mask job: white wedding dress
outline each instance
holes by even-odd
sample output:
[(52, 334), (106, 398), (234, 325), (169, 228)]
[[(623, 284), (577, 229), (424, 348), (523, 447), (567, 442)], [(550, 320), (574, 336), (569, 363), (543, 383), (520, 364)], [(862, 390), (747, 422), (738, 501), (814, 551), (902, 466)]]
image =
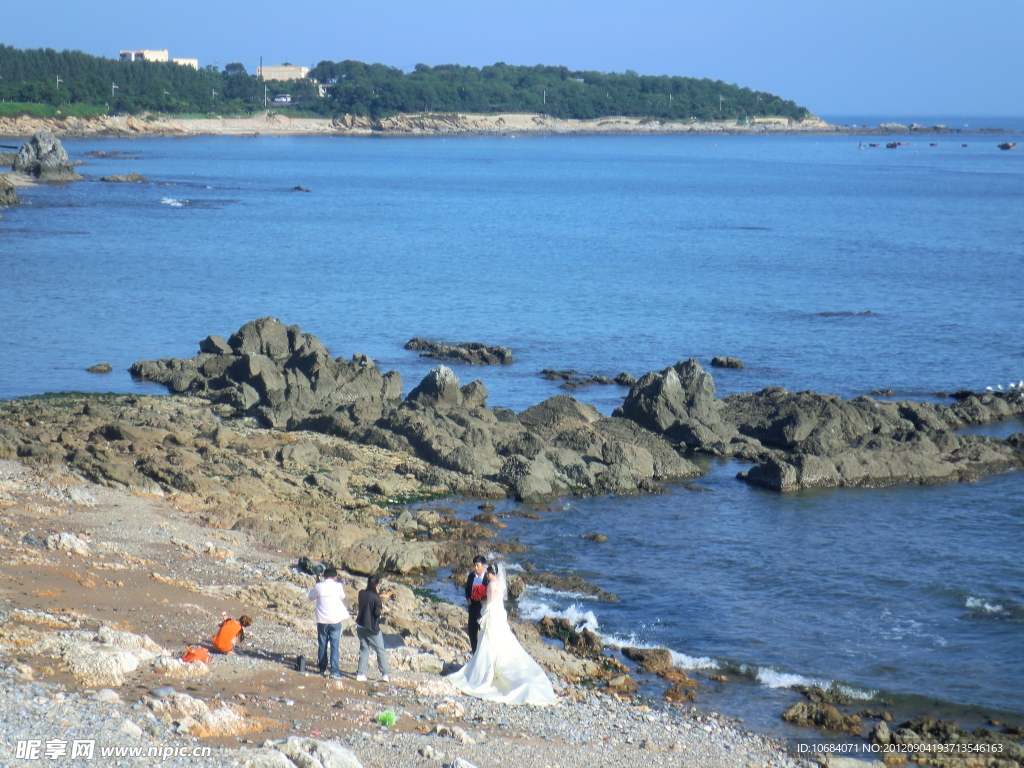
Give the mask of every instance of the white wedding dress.
[(551, 682), (535, 660), (526, 652), (511, 630), (504, 605), (505, 588), (504, 570), (489, 583), (486, 602), (481, 618), (477, 649), (468, 664), (447, 678), (458, 688), (465, 693), (478, 698), (510, 704), (549, 705), (557, 701)]

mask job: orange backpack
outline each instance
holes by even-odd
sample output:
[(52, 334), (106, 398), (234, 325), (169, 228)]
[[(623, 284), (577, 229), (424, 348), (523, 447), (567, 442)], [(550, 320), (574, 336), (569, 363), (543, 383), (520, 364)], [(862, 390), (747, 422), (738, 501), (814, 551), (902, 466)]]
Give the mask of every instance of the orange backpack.
[(200, 646), (189, 646), (186, 650), (181, 659), (183, 662), (191, 662), (200, 661), (209, 665), (209, 650)]

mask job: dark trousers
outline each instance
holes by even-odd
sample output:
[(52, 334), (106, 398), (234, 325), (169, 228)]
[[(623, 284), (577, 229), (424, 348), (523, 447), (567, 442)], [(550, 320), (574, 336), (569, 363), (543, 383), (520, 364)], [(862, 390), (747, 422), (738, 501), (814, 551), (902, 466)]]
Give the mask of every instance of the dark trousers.
[[(341, 623), (333, 624), (317, 624), (318, 650), (318, 669), (322, 675), (328, 670), (328, 658), (330, 665), (330, 674), (335, 675), (340, 675), (339, 660), (339, 644), (341, 629)], [(328, 646), (330, 646), (330, 653), (328, 657)]]
[(471, 601), (468, 611), (469, 617), (467, 630), (469, 637), (472, 651), (475, 653), (477, 647), (480, 621), (483, 609), (483, 605), (482, 601)]

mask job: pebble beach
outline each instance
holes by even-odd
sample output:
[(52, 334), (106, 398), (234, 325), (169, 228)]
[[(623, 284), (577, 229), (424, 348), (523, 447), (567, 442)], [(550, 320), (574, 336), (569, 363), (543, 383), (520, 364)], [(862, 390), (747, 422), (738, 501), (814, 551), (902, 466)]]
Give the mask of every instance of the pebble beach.
[[(312, 609), (302, 612), (301, 594), (314, 577), (296, 571), (293, 557), (231, 532), (212, 531), (165, 499), (87, 484), (61, 468), (37, 468), (6, 460), (0, 464), (0, 589), (3, 595), (0, 636), (3, 669), (0, 702), (0, 751), (4, 765), (30, 765), (32, 739), (42, 760), (53, 749), (53, 764), (159, 765), (303, 765), (298, 754), (330, 753), (336, 765), (389, 766), (498, 765), (575, 766), (798, 766), (779, 746), (729, 721), (685, 706), (625, 697), (558, 680), (559, 704), (548, 708), (503, 706), (461, 696), (436, 670), (438, 657), (389, 634), (389, 653), (395, 670), (391, 683), (354, 681), (357, 640), (348, 632), (342, 639), (343, 681), (294, 670), (295, 656), (316, 654)], [(185, 646), (207, 640), (222, 613), (251, 612), (256, 622), (237, 655), (215, 656), (209, 666), (176, 660)], [(406, 586), (394, 585), (401, 592), (393, 610), (431, 613)], [(102, 748), (143, 749), (145, 756), (99, 755)], [(71, 757), (74, 742), (93, 743), (93, 757)], [(397, 720), (389, 729), (376, 720), (388, 710)], [(287, 605), (271, 602), (282, 590), (296, 599)], [(448, 648), (449, 658), (466, 660), (465, 648)], [(120, 665), (85, 663), (100, 657), (120, 659)], [(346, 575), (346, 591), (353, 597), (359, 581)], [(293, 757), (281, 751), (292, 739)]]

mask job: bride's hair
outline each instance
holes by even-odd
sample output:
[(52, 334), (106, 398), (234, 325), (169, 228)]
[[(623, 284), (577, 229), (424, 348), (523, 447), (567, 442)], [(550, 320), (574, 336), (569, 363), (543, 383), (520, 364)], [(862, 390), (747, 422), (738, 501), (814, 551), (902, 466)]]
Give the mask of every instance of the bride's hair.
[(507, 599), (507, 583), (504, 564), (503, 562), (498, 562), (489, 564), (486, 572), (493, 576), (492, 581), (497, 580), (501, 591), (502, 600)]

